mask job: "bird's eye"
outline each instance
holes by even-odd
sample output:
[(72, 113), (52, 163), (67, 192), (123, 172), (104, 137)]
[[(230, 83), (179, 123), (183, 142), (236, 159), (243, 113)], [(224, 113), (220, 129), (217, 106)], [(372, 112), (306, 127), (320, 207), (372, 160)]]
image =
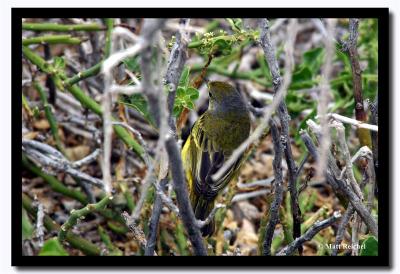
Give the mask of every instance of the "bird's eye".
[(209, 97), (212, 98), (213, 98), (213, 96), (211, 92), (209, 92)]

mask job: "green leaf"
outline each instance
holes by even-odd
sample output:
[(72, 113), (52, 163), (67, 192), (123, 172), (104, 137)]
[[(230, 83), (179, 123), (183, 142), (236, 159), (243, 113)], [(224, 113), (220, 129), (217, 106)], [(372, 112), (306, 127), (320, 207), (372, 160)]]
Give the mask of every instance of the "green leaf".
[(176, 105), (175, 105), (173, 109), (173, 113), (175, 117), (181, 116), (180, 115), (183, 110), (182, 106)]
[(66, 66), (65, 61), (63, 57), (57, 57), (59, 56), (55, 57), (54, 58), (54, 68), (57, 70), (64, 70)]
[(297, 83), (311, 80), (312, 78), (312, 73), (309, 67), (302, 67), (294, 72), (292, 79), (292, 83)]
[[(362, 242), (361, 246), (362, 248), (360, 252), (360, 256), (378, 256), (378, 241), (374, 236), (370, 236)], [(366, 248), (363, 248), (364, 247)]]
[(35, 106), (33, 109), (33, 115), (35, 119), (38, 119), (40, 115), (40, 111), (38, 106)]
[(25, 209), (22, 209), (22, 235), (23, 239), (28, 239), (32, 238), (32, 233), (33, 235), (34, 228), (31, 222)]
[(148, 107), (148, 104), (145, 98), (142, 94), (132, 94), (134, 95), (126, 96), (122, 96), (120, 102), (126, 105), (131, 108), (135, 109), (136, 110), (141, 114), (142, 114), (145, 119), (153, 126), (155, 125), (154, 121), (150, 114)]
[(190, 87), (186, 90), (186, 94), (189, 95), (189, 96), (191, 100), (195, 100), (199, 98), (199, 91), (196, 89), (192, 87)]
[(178, 86), (186, 88), (187, 86), (188, 88), (189, 80), (190, 68), (187, 66), (185, 66), (182, 72), (179, 82)]
[(241, 18), (231, 19), (233, 18), (228, 18), (226, 19), (230, 25), (233, 31), (234, 30), (236, 32), (240, 32), (242, 30), (243, 26), (243, 22)]
[(132, 72), (136, 72), (140, 70), (139, 57), (137, 56), (133, 56), (135, 57), (130, 57), (122, 61), (128, 70)]
[(227, 39), (221, 38), (217, 38), (213, 43), (213, 49), (216, 51), (220, 51), (222, 55), (228, 55), (232, 52), (231, 43), (226, 40)]
[(313, 79), (313, 76), (311, 71), (309, 67), (301, 66), (293, 73), (292, 80), (290, 87), (290, 89), (295, 90), (309, 88), (313, 87), (316, 83), (316, 80)]
[(303, 54), (303, 63), (302, 65), (309, 68), (312, 73), (312, 74), (316, 74), (320, 68), (323, 62), (324, 58), (325, 52), (324, 48), (318, 47), (320, 48), (315, 48), (308, 51)]
[(176, 91), (176, 97), (180, 98), (184, 97), (186, 92), (185, 93), (185, 88), (181, 86), (179, 86)]
[(69, 255), (67, 251), (63, 248), (59, 241), (57, 237), (53, 237), (45, 242), (40, 252), (39, 251), (39, 256), (67, 256)]
[(350, 71), (351, 71), (351, 65), (350, 60), (348, 55), (341, 51), (342, 50), (337, 49), (336, 52), (336, 56), (338, 59), (339, 60), (343, 62), (345, 69), (345, 70)]
[(186, 101), (186, 107), (192, 110), (196, 107), (195, 106), (193, 102), (191, 101)]

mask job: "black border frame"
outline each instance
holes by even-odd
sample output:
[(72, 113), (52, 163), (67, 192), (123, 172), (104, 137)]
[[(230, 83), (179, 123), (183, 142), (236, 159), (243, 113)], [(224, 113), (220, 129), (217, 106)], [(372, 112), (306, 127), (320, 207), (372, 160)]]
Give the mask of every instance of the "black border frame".
[[(390, 172), (390, 130), (391, 124), (390, 115), (391, 93), (389, 80), (390, 70), (389, 56), (390, 52), (389, 37), (389, 8), (189, 8), (41, 8), (12, 8), (12, 51), (11, 60), (16, 60), (12, 64), (12, 151), (12, 230), (12, 258), (11, 265), (16, 266), (113, 266), (158, 267), (162, 266), (187, 267), (231, 267), (252, 268), (266, 266), (297, 267), (297, 266), (344, 267), (390, 266), (391, 258), (389, 242), (390, 232), (390, 210), (389, 206), (391, 177)], [(19, 94), (21, 87), (21, 55), (22, 18), (77, 17), (90, 18), (115, 17), (161, 17), (165, 14), (170, 18), (177, 17), (207, 18), (236, 17), (271, 17), (276, 18), (281, 17), (322, 18), (326, 17), (343, 18), (353, 17), (362, 18), (378, 18), (378, 47), (379, 57), (378, 61), (379, 109), (379, 154), (380, 168), (378, 174), (380, 183), (379, 190), (379, 255), (375, 257), (329, 257), (321, 256), (317, 258), (313, 257), (271, 257), (253, 256), (233, 257), (217, 256), (204, 258), (192, 257), (185, 258), (179, 257), (151, 257), (141, 256), (138, 260), (133, 257), (102, 257), (100, 261), (97, 257), (56, 257), (22, 256), (21, 213), (21, 197), (22, 189), (20, 184), (21, 174), (20, 152), (21, 144), (21, 110), (21, 100)]]

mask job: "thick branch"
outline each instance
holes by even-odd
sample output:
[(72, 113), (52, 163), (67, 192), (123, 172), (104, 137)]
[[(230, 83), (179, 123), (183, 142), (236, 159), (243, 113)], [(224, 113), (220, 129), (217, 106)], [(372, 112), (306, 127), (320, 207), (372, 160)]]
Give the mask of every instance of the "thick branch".
[(173, 136), (169, 135), (166, 139), (166, 147), (168, 154), (170, 163), (171, 173), (173, 180), (174, 189), (176, 193), (179, 210), (184, 225), (188, 234), (190, 240), (193, 246), (194, 251), (196, 255), (207, 256), (207, 251), (203, 243), (201, 234), (199, 229), (196, 225), (196, 219), (191, 205), (189, 200), (188, 191), (184, 176), (182, 164), (178, 147)]
[[(284, 146), (283, 147), (288, 168), (289, 182), (288, 186), (291, 199), (291, 206), (293, 218), (293, 237), (295, 238), (299, 237), (301, 232), (300, 228), (301, 224), (301, 214), (298, 199), (296, 183), (296, 177), (297, 169), (295, 161), (294, 161), (291, 149), (291, 139), (289, 133), (289, 124), (290, 118), (284, 98), (282, 98), (278, 107), (278, 114), (281, 124), (281, 137), (284, 142)], [(279, 66), (275, 56), (275, 50), (270, 37), (268, 21), (269, 20), (265, 19), (262, 22), (262, 26), (260, 38), (262, 47), (272, 76), (275, 95), (275, 97), (281, 87), (281, 83), (282, 81), (279, 70)], [(290, 53), (293, 54), (294, 43), (297, 33), (296, 22), (291, 20), (288, 29), (291, 33), (290, 38), (286, 46), (290, 49)], [(293, 58), (293, 55), (285, 57), (288, 59)], [(299, 252), (302, 252), (301, 247)], [(290, 66), (289, 69), (293, 69)]]

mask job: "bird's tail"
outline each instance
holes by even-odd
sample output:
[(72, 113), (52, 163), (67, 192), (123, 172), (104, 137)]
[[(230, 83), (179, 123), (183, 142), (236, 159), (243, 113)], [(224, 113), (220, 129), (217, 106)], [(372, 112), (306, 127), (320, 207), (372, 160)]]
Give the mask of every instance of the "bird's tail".
[[(197, 219), (201, 220), (205, 220), (209, 215), (214, 207), (214, 201), (210, 201), (199, 197), (200, 198), (196, 199), (192, 205), (194, 210), (195, 216)], [(214, 217), (208, 224), (201, 228), (202, 235), (203, 237), (210, 236), (215, 232), (215, 222)]]

